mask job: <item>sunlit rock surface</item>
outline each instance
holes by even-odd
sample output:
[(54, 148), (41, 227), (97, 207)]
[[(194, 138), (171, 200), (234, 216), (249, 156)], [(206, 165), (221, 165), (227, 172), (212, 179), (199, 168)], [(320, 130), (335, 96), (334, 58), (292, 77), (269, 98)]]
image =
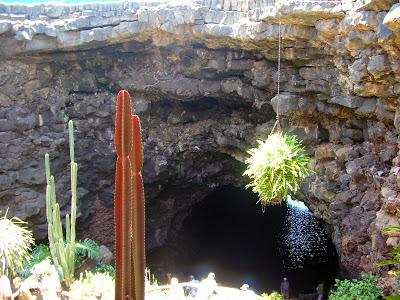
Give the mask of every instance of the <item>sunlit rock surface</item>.
[[(74, 119), (77, 125), (77, 161), (80, 167), (80, 227), (88, 226), (87, 233), (105, 243), (113, 244), (112, 213), (114, 165), (113, 134), (114, 95), (121, 88), (128, 89), (135, 98), (135, 110), (143, 120), (145, 156), (144, 176), (147, 198), (147, 247), (154, 248), (174, 239), (192, 206), (217, 186), (227, 184), (244, 185), (246, 180), (241, 177), (246, 150), (268, 134), (274, 122), (277, 106), (282, 115), (282, 125), (285, 130), (298, 135), (308, 146), (309, 153), (314, 156), (314, 174), (303, 184), (302, 198), (316, 216), (322, 219), (330, 229), (341, 260), (342, 269), (355, 276), (364, 271), (380, 272), (374, 266), (388, 249), (398, 244), (398, 239), (383, 237), (381, 231), (385, 226), (398, 225), (396, 214), (400, 191), (398, 146), (400, 77), (399, 34), (399, 6), (390, 0), (382, 1), (369, 0), (318, 2), (230, 0), (97, 3), (67, 6), (47, 5), (0, 5), (0, 206), (33, 223), (37, 238), (46, 237), (43, 156), (50, 151), (64, 212), (68, 205), (68, 174), (65, 120)], [(277, 97), (278, 33), (282, 35), (281, 101)]]

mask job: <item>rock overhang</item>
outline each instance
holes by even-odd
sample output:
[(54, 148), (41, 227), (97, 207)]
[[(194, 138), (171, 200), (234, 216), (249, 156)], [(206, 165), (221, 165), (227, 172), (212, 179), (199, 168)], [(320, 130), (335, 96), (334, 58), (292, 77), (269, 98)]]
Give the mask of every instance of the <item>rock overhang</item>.
[(49, 4), (8, 4), (0, 3), (0, 38), (2, 42), (0, 48), (0, 55), (11, 56), (16, 54), (41, 52), (66, 51), (73, 49), (91, 49), (107, 45), (120, 43), (131, 40), (141, 40), (149, 38), (159, 32), (170, 33), (177, 40), (200, 40), (204, 37), (215, 39), (225, 38), (233, 41), (231, 45), (250, 42), (277, 40), (279, 19), (283, 23), (282, 32), (283, 39), (294, 40), (314, 40), (317, 32), (312, 28), (317, 20), (335, 18), (340, 19), (344, 17), (343, 4), (336, 1), (326, 2), (301, 2), (303, 5), (295, 5), (295, 1), (276, 1), (271, 0), (255, 1), (249, 0), (239, 1), (216, 1), (194, 0), (192, 1), (131, 1), (103, 3), (90, 3), (75, 5)]

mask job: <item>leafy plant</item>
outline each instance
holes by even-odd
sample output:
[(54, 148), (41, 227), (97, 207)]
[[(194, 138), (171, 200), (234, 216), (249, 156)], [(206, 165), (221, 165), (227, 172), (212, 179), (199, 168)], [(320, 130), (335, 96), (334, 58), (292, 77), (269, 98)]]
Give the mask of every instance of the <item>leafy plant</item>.
[(102, 273), (93, 273), (88, 271), (80, 274), (80, 279), (73, 282), (70, 288), (70, 300), (91, 299), (95, 299), (95, 297), (99, 297), (104, 300), (115, 300), (114, 293), (115, 288), (114, 285), (114, 279), (109, 275)]
[(30, 251), (34, 241), (32, 233), (28, 228), (24, 227), (25, 222), (15, 217), (8, 219), (6, 214), (2, 217), (0, 217), (0, 275), (5, 275), (7, 276), (14, 275), (23, 270), (26, 262), (31, 258)]
[(86, 239), (82, 241), (78, 241), (76, 244), (75, 253), (75, 263), (76, 267), (80, 267), (79, 266), (84, 259), (89, 258), (93, 260), (98, 260), (100, 257), (100, 248), (98, 244), (93, 240), (89, 239)]
[[(384, 260), (376, 264), (377, 267), (379, 267), (391, 265), (397, 265), (397, 268), (400, 264), (400, 246), (398, 246), (390, 251), (386, 254), (392, 259)], [(392, 227), (387, 227), (383, 229), (382, 234), (383, 232), (383, 235), (400, 237), (400, 227), (398, 226), (390, 226)], [(391, 300), (400, 300), (400, 296), (396, 296), (392, 295), (394, 296), (388, 296), (384, 297), (384, 299)], [(398, 276), (400, 275), (400, 271), (396, 270), (390, 270), (391, 275)], [(399, 214), (400, 213), (399, 209), (397, 209), (397, 213)], [(400, 289), (398, 285), (397, 290)]]
[(328, 300), (368, 300), (377, 299), (383, 295), (383, 293), (381, 289), (377, 287), (378, 277), (367, 274), (363, 274), (359, 280), (347, 280), (349, 279), (340, 280), (336, 279), (336, 283), (335, 284), (336, 290), (330, 294)]
[(77, 171), (78, 167), (75, 161), (74, 148), (74, 135), (73, 122), (70, 120), (68, 124), (69, 133), (70, 155), (71, 165), (70, 163), (71, 181), (71, 216), (67, 213), (65, 225), (66, 231), (64, 236), (60, 213), (60, 207), (56, 200), (55, 181), (54, 176), (51, 176), (49, 155), (46, 152), (45, 159), (46, 179), (47, 183), (46, 194), (46, 211), (48, 226), (48, 234), (50, 250), (53, 262), (61, 281), (68, 287), (72, 284), (75, 268), (75, 250), (76, 244), (75, 240), (76, 234), (75, 228), (76, 220), (77, 196)]
[[(86, 240), (76, 242), (75, 255), (75, 267), (78, 268), (84, 259), (89, 258), (94, 260), (98, 260), (100, 256), (100, 248), (98, 244), (94, 241), (90, 239), (84, 239)], [(31, 254), (32, 258), (25, 264), (24, 269), (20, 274), (24, 279), (30, 276), (32, 267), (36, 265), (46, 259), (51, 259), (51, 254), (48, 246), (44, 244), (40, 244), (33, 249)]]
[[(399, 265), (400, 263), (400, 247), (396, 247), (388, 252), (387, 255), (392, 259), (384, 260), (376, 264), (376, 266), (380, 267), (384, 266), (393, 265)], [(392, 271), (395, 272), (397, 276), (398, 274), (399, 276), (398, 271)]]
[(99, 273), (106, 274), (114, 278), (115, 276), (115, 270), (113, 266), (111, 265), (105, 264), (107, 265), (100, 265), (96, 266), (95, 273)]
[[(387, 253), (387, 256), (391, 257), (391, 259), (381, 261), (375, 266), (379, 267), (391, 265), (400, 265), (400, 246), (398, 246)], [(388, 236), (400, 236), (400, 227), (398, 226), (390, 226), (392, 227), (387, 227), (383, 229), (382, 234)], [(397, 276), (399, 275), (399, 271), (397, 271), (393, 270), (393, 273)], [(399, 209), (398, 208), (398, 213), (400, 213)]]
[(245, 161), (247, 168), (244, 174), (250, 178), (250, 183), (245, 187), (250, 188), (258, 194), (263, 205), (267, 204), (280, 203), (285, 199), (289, 193), (295, 193), (299, 188), (299, 181), (309, 175), (312, 171), (307, 167), (310, 159), (305, 153), (304, 149), (301, 145), (296, 136), (284, 134), (280, 132), (271, 134), (265, 141), (258, 141), (259, 145), (257, 148), (253, 148), (248, 151), (250, 157)]
[(267, 300), (283, 300), (283, 295), (278, 292), (274, 291), (270, 294), (266, 293), (261, 294), (261, 297)]
[(48, 246), (43, 244), (38, 244), (32, 251), (31, 256), (32, 256), (30, 260), (25, 264), (24, 269), (20, 274), (22, 278), (26, 278), (30, 276), (32, 267), (46, 259), (50, 259), (51, 258), (51, 254)]

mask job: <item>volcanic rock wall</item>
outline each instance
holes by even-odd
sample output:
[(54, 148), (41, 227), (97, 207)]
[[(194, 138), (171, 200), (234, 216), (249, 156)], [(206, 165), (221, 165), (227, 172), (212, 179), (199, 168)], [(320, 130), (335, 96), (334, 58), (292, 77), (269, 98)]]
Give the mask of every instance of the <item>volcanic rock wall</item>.
[[(12, 212), (34, 224), (35, 236), (40, 239), (46, 235), (44, 189), (44, 152), (50, 152), (62, 207), (68, 209), (68, 175), (66, 135), (66, 120), (73, 119), (77, 126), (76, 151), (79, 168), (79, 219), (81, 228), (87, 227), (92, 236), (106, 243), (112, 244), (112, 213), (114, 165), (113, 132), (114, 97), (119, 89), (128, 89), (135, 98), (135, 110), (143, 120), (145, 155), (144, 177), (146, 190), (147, 248), (154, 248), (174, 239), (192, 206), (218, 185), (244, 185), (242, 176), (244, 152), (259, 139), (267, 136), (275, 120), (275, 111), (279, 104), (284, 129), (301, 137), (315, 159), (313, 165), (315, 173), (305, 181), (300, 195), (315, 214), (329, 226), (344, 269), (355, 276), (364, 271), (377, 271), (373, 266), (389, 248), (398, 245), (398, 238), (382, 237), (381, 230), (386, 226), (399, 224), (396, 216), (400, 189), (398, 145), (400, 77), (399, 43), (400, 5), (391, 0), (319, 1), (210, 0), (180, 2), (128, 2), (90, 4), (70, 6), (38, 5), (0, 5), (0, 209), (10, 208)], [(277, 98), (278, 32), (282, 34), (281, 102)]]

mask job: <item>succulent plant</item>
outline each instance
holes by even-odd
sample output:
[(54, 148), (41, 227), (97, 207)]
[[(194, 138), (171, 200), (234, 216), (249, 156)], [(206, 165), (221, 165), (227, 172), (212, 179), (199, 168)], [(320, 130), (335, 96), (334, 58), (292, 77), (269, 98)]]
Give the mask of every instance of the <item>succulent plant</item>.
[(142, 147), (140, 119), (137, 115), (132, 115), (131, 97), (127, 91), (123, 90), (118, 93), (117, 98), (115, 120), (115, 147), (117, 155), (115, 182), (114, 215), (115, 223), (115, 274), (116, 286), (115, 299), (120, 300), (124, 299), (143, 300), (145, 291), (144, 283), (145, 271), (144, 225), (145, 227), (144, 212), (144, 191), (141, 171), (143, 164), (143, 151)]
[(46, 202), (48, 229), (48, 233), (49, 245), (52, 258), (54, 264), (61, 281), (68, 287), (72, 284), (74, 276), (75, 266), (76, 230), (77, 190), (77, 171), (78, 167), (75, 161), (74, 148), (74, 129), (72, 120), (70, 120), (68, 124), (69, 134), (71, 181), (71, 217), (68, 213), (66, 216), (65, 229), (65, 239), (64, 236), (60, 213), (60, 207), (56, 199), (55, 181), (54, 176), (51, 175), (49, 155), (46, 152), (45, 161), (47, 186), (46, 193)]

